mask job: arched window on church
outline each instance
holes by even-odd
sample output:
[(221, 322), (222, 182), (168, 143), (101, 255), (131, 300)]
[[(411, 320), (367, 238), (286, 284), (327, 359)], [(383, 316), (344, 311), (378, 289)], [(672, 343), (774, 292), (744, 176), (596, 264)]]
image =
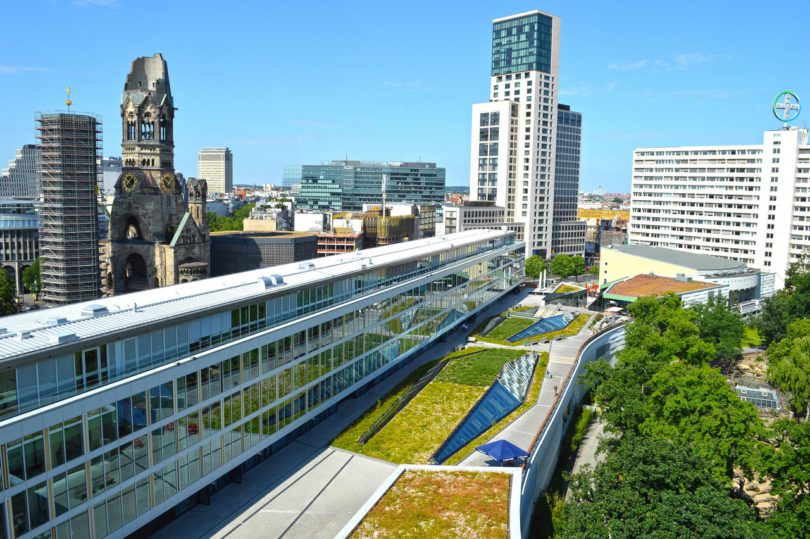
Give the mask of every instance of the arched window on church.
[(159, 133), (160, 141), (164, 143), (167, 139), (167, 123), (166, 119), (163, 115), (160, 119), (159, 129)]
[(154, 124), (150, 122), (141, 122), (141, 140), (154, 140)]
[(134, 140), (136, 135), (136, 130), (135, 121), (133, 120), (128, 120), (127, 123), (127, 140)]

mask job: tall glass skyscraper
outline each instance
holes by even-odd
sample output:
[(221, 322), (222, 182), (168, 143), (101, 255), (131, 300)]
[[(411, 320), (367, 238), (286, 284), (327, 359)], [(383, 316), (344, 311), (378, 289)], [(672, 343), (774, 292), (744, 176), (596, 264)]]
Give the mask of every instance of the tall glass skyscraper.
[[(494, 20), (492, 31), (492, 58), (489, 102), (473, 105), (470, 192), (471, 199), (491, 202), (506, 209), (505, 216), (507, 223), (527, 244), (527, 255), (536, 254), (549, 258), (556, 254), (554, 235), (556, 191), (558, 184), (556, 171), (558, 124), (559, 37), (560, 18), (537, 11), (532, 11)], [(569, 181), (563, 189), (568, 193), (572, 189)], [(561, 231), (567, 227), (556, 227)]]

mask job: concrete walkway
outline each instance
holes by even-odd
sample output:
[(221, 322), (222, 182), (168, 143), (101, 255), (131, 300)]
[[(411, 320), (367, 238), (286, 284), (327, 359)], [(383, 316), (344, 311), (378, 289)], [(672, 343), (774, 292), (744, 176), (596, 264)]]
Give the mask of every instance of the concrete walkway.
[(241, 484), (230, 484), (213, 495), (209, 505), (197, 505), (151, 536), (158, 539), (225, 537), (233, 538), (332, 537), (347, 523), (395, 468), (393, 464), (333, 448), (328, 445), (335, 437), (418, 367), (427, 362), (440, 358), (465, 343), (468, 335), (480, 321), (505, 311), (525, 298), (529, 291), (523, 289), (517, 294), (508, 294), (478, 315), (467, 331), (457, 329), (447, 335), (445, 342), (438, 342), (410, 361), (407, 366), (396, 372), (359, 397), (345, 400), (339, 405), (337, 412), (281, 450), (246, 473)]
[[(494, 436), (489, 441), (505, 439), (526, 451), (530, 449), (532, 443), (552, 406), (562, 382), (573, 366), (576, 359), (576, 355), (580, 347), (592, 334), (589, 328), (595, 313), (583, 327), (578, 334), (559, 341), (554, 341), (550, 344), (549, 361), (545, 377), (542, 384), (536, 404)], [(478, 452), (474, 452), (459, 464), (463, 466), (485, 466), (492, 463), (488, 456)]]
[[(589, 427), (578, 448), (573, 465), (570, 472), (575, 473), (579, 472), (583, 466), (587, 464), (593, 467), (604, 458), (604, 454), (597, 455), (597, 451), (600, 439), (604, 434), (604, 423), (598, 415), (595, 415)], [(570, 495), (570, 491), (568, 488), (568, 482), (565, 483), (565, 498), (568, 499)]]

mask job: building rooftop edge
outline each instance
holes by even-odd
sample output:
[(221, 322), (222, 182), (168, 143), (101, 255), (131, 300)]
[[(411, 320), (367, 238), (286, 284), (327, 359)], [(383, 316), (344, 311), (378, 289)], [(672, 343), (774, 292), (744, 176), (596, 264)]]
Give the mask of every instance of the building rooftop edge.
[(503, 17), (494, 19), (492, 21), (493, 24), (498, 22), (502, 22), (514, 19), (531, 15), (538, 14), (550, 17), (559, 20), (559, 17), (549, 13), (538, 10), (533, 10), (524, 12)]

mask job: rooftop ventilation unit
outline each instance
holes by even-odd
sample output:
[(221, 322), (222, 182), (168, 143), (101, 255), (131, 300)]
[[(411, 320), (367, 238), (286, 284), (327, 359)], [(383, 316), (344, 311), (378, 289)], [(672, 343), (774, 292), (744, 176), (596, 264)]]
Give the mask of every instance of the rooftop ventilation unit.
[(32, 330), (23, 330), (25, 331), (20, 331), (16, 333), (16, 339), (18, 340), (22, 340), (27, 339), (32, 337)]
[(108, 313), (108, 309), (101, 305), (96, 304), (92, 304), (87, 306), (82, 309), (81, 314), (88, 317), (94, 318)]
[(63, 317), (60, 317), (56, 318), (50, 318), (45, 321), (45, 325), (48, 326), (58, 326), (64, 324), (68, 322), (68, 319)]
[(273, 282), (271, 277), (262, 276), (258, 278), (257, 282), (259, 286), (260, 289), (268, 289), (274, 286), (275, 283)]
[(63, 332), (50, 335), (47, 341), (52, 344), (62, 344), (76, 340), (78, 340), (78, 336), (74, 333), (70, 332)]
[(274, 285), (280, 285), (285, 284), (282, 276), (277, 274), (274, 274), (270, 276), (270, 278), (273, 282)]

